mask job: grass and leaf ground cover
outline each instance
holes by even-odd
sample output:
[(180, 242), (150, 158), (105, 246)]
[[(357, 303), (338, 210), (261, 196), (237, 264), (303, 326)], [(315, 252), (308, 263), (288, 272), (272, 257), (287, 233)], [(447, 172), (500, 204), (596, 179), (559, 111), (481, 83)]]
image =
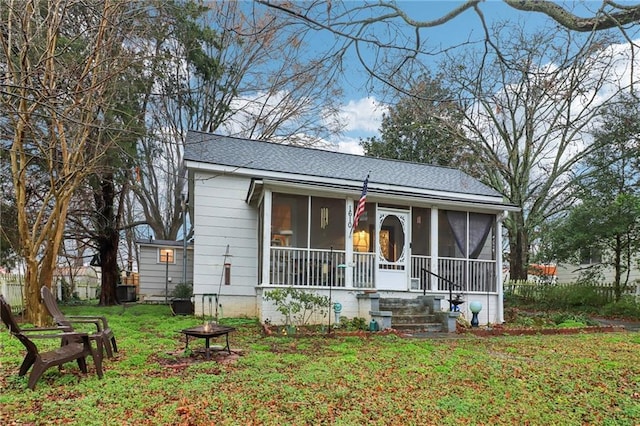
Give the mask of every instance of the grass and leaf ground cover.
[[(119, 354), (104, 361), (105, 378), (98, 380), (90, 360), (89, 376), (81, 376), (75, 363), (66, 364), (62, 371), (48, 369), (33, 393), (26, 388), (26, 378), (16, 377), (24, 349), (4, 329), (0, 334), (0, 424), (155, 425), (202, 424), (283, 425), (438, 424), (564, 424), (635, 425), (640, 423), (640, 334), (619, 333), (483, 338), (468, 336), (446, 339), (409, 339), (391, 335), (316, 337), (264, 336), (258, 323), (251, 320), (223, 320), (238, 329), (230, 337), (234, 357), (207, 361), (195, 354), (184, 354), (184, 338), (178, 330), (203, 323), (199, 318), (171, 316), (168, 306), (133, 305), (127, 308), (63, 307), (67, 314), (106, 314), (118, 340)], [(202, 342), (191, 340), (190, 348), (202, 347)]]

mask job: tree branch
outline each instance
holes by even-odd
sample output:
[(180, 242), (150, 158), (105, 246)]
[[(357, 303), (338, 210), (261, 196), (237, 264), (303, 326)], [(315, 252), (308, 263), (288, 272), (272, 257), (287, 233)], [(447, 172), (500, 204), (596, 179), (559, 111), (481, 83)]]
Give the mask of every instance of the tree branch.
[[(603, 7), (594, 16), (586, 17), (580, 17), (570, 12), (566, 9), (555, 2), (550, 1), (532, 0), (504, 0), (506, 4), (515, 9), (522, 11), (543, 13), (564, 27), (574, 31), (583, 32), (597, 31), (619, 27), (630, 24), (637, 24), (640, 19), (640, 5), (622, 5), (607, 0), (603, 1)], [(603, 11), (605, 4), (619, 11), (610, 13)]]

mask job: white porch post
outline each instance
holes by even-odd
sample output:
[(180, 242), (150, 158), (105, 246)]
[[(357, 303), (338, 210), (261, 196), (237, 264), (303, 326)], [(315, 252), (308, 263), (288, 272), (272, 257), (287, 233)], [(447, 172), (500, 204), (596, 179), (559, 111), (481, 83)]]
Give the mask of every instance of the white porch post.
[(263, 254), (262, 259), (262, 265), (259, 266), (262, 268), (262, 284), (270, 284), (271, 280), (270, 271), (270, 263), (271, 225), (272, 203), (272, 191), (269, 189), (265, 189), (263, 202), (264, 204), (264, 210), (262, 244), (262, 250)]
[[(439, 274), (438, 269), (438, 242), (439, 238), (438, 231), (438, 224), (439, 210), (435, 207), (431, 207), (430, 234), (430, 272), (435, 274)], [(437, 287), (438, 279), (434, 276), (430, 274), (430, 281), (435, 284), (431, 287), (431, 291), (438, 290), (438, 285)]]
[(345, 261), (346, 267), (344, 271), (345, 275), (345, 288), (353, 288), (353, 268), (355, 267), (353, 255), (353, 234), (351, 230), (354, 213), (353, 205), (355, 200), (347, 196), (345, 206), (345, 237)]
[(503, 302), (504, 298), (503, 285), (503, 277), (502, 254), (502, 215), (496, 215), (496, 233), (495, 244), (496, 256), (497, 298), (497, 323), (500, 324), (504, 322), (504, 309)]

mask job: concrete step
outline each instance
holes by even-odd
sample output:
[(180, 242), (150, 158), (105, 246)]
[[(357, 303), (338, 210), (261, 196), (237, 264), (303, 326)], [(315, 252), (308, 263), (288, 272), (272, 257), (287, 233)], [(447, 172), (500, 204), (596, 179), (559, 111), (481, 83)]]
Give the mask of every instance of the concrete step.
[(414, 299), (392, 298), (380, 298), (379, 303), (382, 310), (383, 305), (386, 308), (390, 308), (386, 310), (391, 310), (391, 308), (402, 307), (419, 307), (423, 306), (421, 301)]
[(391, 311), (395, 315), (422, 315), (429, 314), (432, 312), (425, 307), (392, 307), (380, 305), (381, 310)]
[(381, 298), (379, 301), (379, 310), (391, 312), (391, 327), (398, 330), (418, 332), (441, 332), (446, 329), (441, 318), (433, 312), (434, 301), (432, 297), (410, 298), (412, 299), (398, 298)]
[(403, 324), (392, 324), (392, 328), (401, 331), (409, 331), (432, 332), (443, 332), (443, 325), (440, 323), (425, 323)]
[(410, 324), (433, 323), (438, 323), (438, 319), (435, 315), (431, 314), (413, 315), (399, 315), (393, 314), (391, 318), (392, 325), (405, 324)]

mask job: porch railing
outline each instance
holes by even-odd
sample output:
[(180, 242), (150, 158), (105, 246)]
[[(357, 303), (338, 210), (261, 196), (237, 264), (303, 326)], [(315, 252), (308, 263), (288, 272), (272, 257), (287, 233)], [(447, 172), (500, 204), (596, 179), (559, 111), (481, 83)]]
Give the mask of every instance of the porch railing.
[[(282, 247), (271, 247), (270, 268), (270, 284), (314, 287), (346, 287), (345, 270), (337, 265), (347, 265), (344, 251)], [(411, 256), (411, 289), (416, 290), (448, 293), (449, 289), (448, 280), (460, 286), (456, 291), (463, 292), (496, 292), (496, 261), (490, 260), (443, 258), (438, 259), (438, 275), (444, 279), (436, 278), (428, 274), (424, 274), (422, 270), (430, 270), (430, 256)], [(375, 254), (355, 252), (353, 256), (353, 263), (348, 262), (353, 272), (353, 288), (375, 288)], [(413, 281), (417, 281), (419, 285), (415, 286)]]
[(345, 251), (337, 251), (314, 249), (303, 249), (284, 247), (271, 247), (270, 270), (271, 284), (316, 287), (322, 286), (345, 287), (344, 269), (337, 266), (345, 263)]
[(431, 257), (429, 256), (421, 256), (415, 255), (411, 257), (411, 280), (418, 280), (418, 284), (417, 288), (414, 287), (412, 282), (412, 289), (419, 289), (424, 292), (424, 291), (432, 289), (432, 276), (423, 273), (424, 270), (429, 270)]
[[(461, 286), (460, 292), (497, 292), (496, 271), (496, 261), (492, 260), (464, 259), (440, 258), (438, 261), (438, 274), (444, 278)], [(437, 291), (448, 291), (448, 283), (443, 280), (438, 280)]]
[(354, 258), (353, 267), (353, 288), (375, 288), (374, 274), (375, 266), (375, 253), (365, 253), (357, 252), (353, 254)]

